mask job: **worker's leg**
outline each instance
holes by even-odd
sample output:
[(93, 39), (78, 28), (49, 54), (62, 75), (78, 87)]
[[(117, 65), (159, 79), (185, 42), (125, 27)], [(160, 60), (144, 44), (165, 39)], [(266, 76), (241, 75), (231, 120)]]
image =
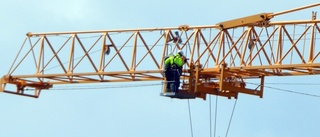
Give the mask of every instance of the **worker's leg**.
[(180, 77), (179, 72), (176, 68), (174, 72), (175, 73), (174, 82), (174, 92), (178, 92), (179, 87), (180, 83)]
[(178, 77), (176, 81), (176, 85), (175, 83), (176, 87), (175, 91), (178, 92), (179, 91), (180, 83), (180, 78)]
[(166, 77), (166, 92), (171, 92), (169, 91), (170, 89), (170, 82), (171, 80), (170, 71), (168, 68), (164, 73)]
[(172, 73), (170, 69), (168, 69), (165, 71), (166, 81), (166, 92), (171, 92), (171, 85), (172, 81), (171, 83), (172, 79), (172, 74), (170, 73)]

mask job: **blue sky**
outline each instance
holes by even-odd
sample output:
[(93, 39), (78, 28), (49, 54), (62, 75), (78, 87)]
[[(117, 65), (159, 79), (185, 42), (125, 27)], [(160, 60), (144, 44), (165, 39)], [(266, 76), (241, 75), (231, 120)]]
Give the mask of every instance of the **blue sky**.
[[(0, 94), (0, 136), (11, 137), (31, 136), (36, 137), (69, 137), (73, 136), (82, 137), (92, 136), (99, 137), (164, 137), (191, 136), (188, 106), (188, 101), (171, 99), (159, 96), (162, 86), (151, 86), (147, 87), (98, 89), (92, 90), (51, 90), (43, 92), (38, 99), (29, 98), (6, 94)], [(160, 1), (152, 0), (139, 0), (135, 1), (123, 0), (46, 0), (5, 0), (0, 4), (0, 15), (1, 19), (0, 26), (1, 33), (0, 48), (0, 75), (6, 74), (25, 37), (26, 32), (49, 32), (95, 30), (170, 27), (178, 26), (182, 24), (197, 25), (208, 25), (236, 18), (264, 12), (277, 12), (319, 2), (315, 0), (301, 1), (283, 0), (241, 1), (226, 0), (222, 1), (204, 0), (192, 0), (180, 1), (164, 0)], [(320, 110), (319, 106), (320, 98), (290, 93), (269, 88), (265, 88), (264, 98), (247, 95), (240, 95), (236, 106), (228, 136), (233, 137), (299, 137), (303, 136), (314, 137), (320, 135)], [(215, 136), (225, 136), (235, 100), (212, 96), (210, 100), (204, 101), (200, 99), (190, 100), (193, 133), (194, 137), (210, 137), (210, 115), (209, 106), (211, 102), (212, 134), (214, 125), (216, 98), (218, 107)], [(317, 83), (318, 76), (304, 76), (302, 77), (268, 77), (265, 83), (302, 83), (306, 82)], [(319, 95), (319, 86), (309, 85), (280, 85), (270, 85), (278, 88)], [(296, 15), (287, 15), (283, 17), (275, 18), (275, 20), (288, 19), (311, 19), (311, 14), (309, 10)]]

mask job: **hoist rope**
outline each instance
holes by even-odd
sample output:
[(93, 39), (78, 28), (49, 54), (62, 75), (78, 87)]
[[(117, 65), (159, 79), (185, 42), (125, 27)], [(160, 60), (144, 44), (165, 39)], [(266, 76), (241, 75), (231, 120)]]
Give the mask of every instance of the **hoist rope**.
[(297, 85), (295, 86), (304, 85), (320, 85), (320, 83), (265, 83), (263, 84), (268, 84), (272, 85), (270, 84), (275, 85)]
[[(93, 89), (97, 89), (114, 88), (123, 88), (134, 87), (138, 87), (155, 86), (162, 85), (162, 83), (154, 83), (150, 84), (133, 84), (127, 85), (123, 84), (115, 85), (103, 85), (99, 86), (95, 85), (81, 86), (58, 86), (51, 89), (52, 90), (80, 90)], [(264, 85), (263, 87), (277, 90), (286, 92), (291, 93), (302, 95), (315, 97), (319, 97), (320, 99), (320, 95), (316, 95), (312, 94), (299, 92), (291, 90), (284, 89), (278, 88), (273, 87)], [(264, 83), (267, 84), (283, 84), (290, 85), (288, 84), (297, 85), (320, 85), (320, 84), (316, 83)], [(259, 85), (262, 86), (260, 84), (247, 82), (245, 83), (255, 85)], [(28, 90), (30, 89), (25, 89)]]
[(191, 113), (190, 102), (188, 98), (188, 103), (189, 117), (190, 125), (191, 133), (191, 137), (193, 137), (193, 131), (192, 120)]
[(212, 111), (211, 107), (212, 109), (211, 104), (211, 97), (209, 94), (209, 111), (210, 123), (209, 128), (210, 126), (209, 130), (210, 128), (210, 137), (212, 137)]
[(229, 122), (228, 127), (226, 132), (226, 136), (225, 137), (229, 136), (228, 135), (228, 134), (232, 120), (234, 113), (237, 102), (238, 99), (235, 99), (235, 101), (232, 112)]
[(215, 117), (214, 130), (214, 137), (216, 137), (216, 129), (217, 125), (216, 127), (217, 123), (217, 119), (218, 107), (218, 95), (216, 95), (216, 99), (215, 112)]
[(136, 84), (126, 85), (122, 84), (116, 85), (109, 85), (99, 86), (95, 85), (87, 86), (79, 86), (75, 87), (75, 86), (70, 87), (72, 86), (67, 86), (63, 87), (62, 85), (62, 87), (52, 88), (52, 90), (77, 90), (92, 89), (99, 89), (114, 88), (122, 88), (135, 87), (139, 87), (154, 86), (162, 85), (162, 83), (155, 83), (151, 84)]
[(274, 89), (277, 90), (286, 92), (291, 93), (302, 95), (316, 97), (320, 98), (320, 95), (316, 95), (312, 94), (299, 92), (291, 90), (284, 89), (272, 87), (271, 86), (267, 86), (254, 83), (246, 82), (248, 84), (256, 85), (265, 87), (266, 88)]

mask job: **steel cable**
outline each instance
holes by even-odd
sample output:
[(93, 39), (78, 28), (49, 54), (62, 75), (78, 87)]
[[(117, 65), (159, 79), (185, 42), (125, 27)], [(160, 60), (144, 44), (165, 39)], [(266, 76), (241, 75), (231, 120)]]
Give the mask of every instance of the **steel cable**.
[(226, 136), (225, 137), (229, 136), (228, 135), (228, 134), (232, 120), (234, 113), (237, 102), (238, 99), (236, 99), (234, 104), (232, 112), (228, 126), (226, 133)]
[(211, 104), (211, 97), (209, 94), (209, 113), (210, 123), (209, 127), (210, 131), (210, 137), (212, 137), (212, 112), (211, 109), (212, 111), (211, 107), (212, 109)]
[(316, 97), (320, 98), (320, 95), (316, 95), (312, 94), (299, 92), (291, 90), (284, 89), (272, 87), (270, 86), (260, 85), (260, 84), (245, 82), (248, 84), (256, 85), (268, 88), (277, 90), (286, 92), (291, 93), (302, 95)]
[(215, 112), (215, 117), (214, 130), (214, 137), (216, 137), (216, 127), (217, 119), (218, 107), (217, 109), (218, 105), (218, 95), (216, 95), (216, 99)]
[(191, 133), (191, 137), (193, 137), (193, 131), (192, 120), (191, 113), (190, 102), (188, 98), (188, 103), (189, 115), (190, 125)]

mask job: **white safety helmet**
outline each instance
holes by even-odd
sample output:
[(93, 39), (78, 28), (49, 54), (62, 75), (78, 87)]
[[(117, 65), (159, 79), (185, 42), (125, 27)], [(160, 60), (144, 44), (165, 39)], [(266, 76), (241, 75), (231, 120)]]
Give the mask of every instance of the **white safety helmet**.
[(184, 54), (182, 50), (178, 50), (178, 52), (176, 52), (182, 56), (184, 56)]

